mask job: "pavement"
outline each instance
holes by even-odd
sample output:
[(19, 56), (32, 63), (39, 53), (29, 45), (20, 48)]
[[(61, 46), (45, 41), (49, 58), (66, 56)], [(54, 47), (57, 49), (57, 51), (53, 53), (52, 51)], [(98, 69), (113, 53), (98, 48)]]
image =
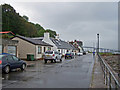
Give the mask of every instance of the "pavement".
[(79, 56), (74, 59), (67, 59), (62, 61), (64, 62), (60, 63), (61, 62), (54, 63), (50, 63), (44, 64), (44, 61), (40, 60), (31, 62), (28, 63), (33, 63), (36, 65), (33, 67), (27, 67), (25, 71), (14, 71), (8, 74), (3, 74), (2, 77), (3, 78), (2, 83), (2, 87), (5, 88), (89, 88), (90, 86), (94, 61), (92, 54), (86, 54), (88, 55)]
[(104, 80), (102, 68), (101, 69), (100, 62), (98, 60), (97, 56), (94, 57), (95, 61), (92, 74), (92, 80), (90, 86), (90, 88), (106, 88), (108, 87), (104, 84)]

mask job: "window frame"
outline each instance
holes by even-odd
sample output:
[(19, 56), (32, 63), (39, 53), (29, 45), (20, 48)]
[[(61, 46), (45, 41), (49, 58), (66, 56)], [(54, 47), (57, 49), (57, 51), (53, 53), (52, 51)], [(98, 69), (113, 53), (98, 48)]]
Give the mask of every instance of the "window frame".
[(42, 52), (42, 47), (40, 46), (38, 46), (38, 54), (41, 54)]
[[(19, 58), (16, 57), (16, 56), (13, 55), (12, 57), (14, 61), (19, 61)], [(17, 58), (15, 59), (15, 58)], [(14, 58), (15, 57), (15, 58)], [(17, 59), (17, 60), (16, 60)]]
[(51, 47), (48, 47), (48, 51), (52, 50), (51, 49)]

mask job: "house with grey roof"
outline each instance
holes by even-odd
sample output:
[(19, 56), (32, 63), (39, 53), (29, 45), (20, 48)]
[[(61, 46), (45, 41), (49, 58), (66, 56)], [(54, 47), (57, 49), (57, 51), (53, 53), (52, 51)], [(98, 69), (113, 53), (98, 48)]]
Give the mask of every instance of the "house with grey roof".
[(58, 35), (57, 34), (56, 38), (51, 38), (48, 32), (46, 32), (45, 34), (44, 32), (44, 37), (32, 38), (34, 39), (41, 40), (47, 43), (48, 43), (53, 46), (52, 49), (53, 50), (58, 51), (64, 55), (66, 55), (64, 54), (68, 51), (72, 51), (77, 49), (71, 44), (69, 44), (69, 43), (64, 41), (60, 39)]
[(78, 52), (83, 52), (84, 51), (83, 46), (83, 42), (82, 41), (78, 41), (76, 40), (68, 43), (72, 44), (76, 49), (77, 47)]
[(44, 54), (45, 51), (50, 50), (51, 50), (51, 49), (53, 46), (39, 39), (34, 39), (27, 37), (17, 35), (17, 37), (16, 35), (13, 39), (12, 37), (12, 40), (16, 40), (19, 41), (18, 46), (18, 50), (19, 54), (18, 57), (22, 59), (27, 59), (27, 54), (31, 54), (34, 55), (35, 60), (36, 59), (41, 59), (43, 54)]

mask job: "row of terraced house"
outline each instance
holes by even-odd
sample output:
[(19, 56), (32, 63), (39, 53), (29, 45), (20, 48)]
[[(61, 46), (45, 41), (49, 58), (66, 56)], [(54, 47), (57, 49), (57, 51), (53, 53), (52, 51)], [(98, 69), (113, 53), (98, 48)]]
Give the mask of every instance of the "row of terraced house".
[(34, 38), (26, 37), (18, 35), (17, 35), (11, 39), (10, 40), (8, 39), (2, 39), (1, 42), (2, 40), (0, 47), (2, 48), (2, 52), (4, 53), (8, 53), (13, 54), (22, 59), (27, 59), (27, 54), (31, 54), (34, 55), (35, 60), (36, 59), (41, 59), (45, 51), (46, 52), (48, 50), (52, 50), (59, 51), (62, 55), (66, 55), (64, 54), (68, 51), (75, 52), (75, 53), (83, 51), (82, 46), (82, 42), (80, 41), (76, 41), (76, 40), (71, 42), (67, 42), (60, 39), (58, 34), (55, 38), (50, 37), (49, 33), (47, 32), (45, 32), (44, 35), (44, 37), (38, 37)]

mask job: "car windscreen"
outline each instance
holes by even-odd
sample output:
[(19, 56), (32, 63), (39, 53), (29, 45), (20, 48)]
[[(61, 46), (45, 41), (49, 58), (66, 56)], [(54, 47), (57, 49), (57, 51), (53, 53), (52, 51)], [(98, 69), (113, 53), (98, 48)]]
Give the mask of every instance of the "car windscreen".
[(44, 53), (46, 54), (53, 54), (53, 51), (48, 51), (46, 52)]
[(69, 52), (65, 53), (68, 54), (72, 54)]

